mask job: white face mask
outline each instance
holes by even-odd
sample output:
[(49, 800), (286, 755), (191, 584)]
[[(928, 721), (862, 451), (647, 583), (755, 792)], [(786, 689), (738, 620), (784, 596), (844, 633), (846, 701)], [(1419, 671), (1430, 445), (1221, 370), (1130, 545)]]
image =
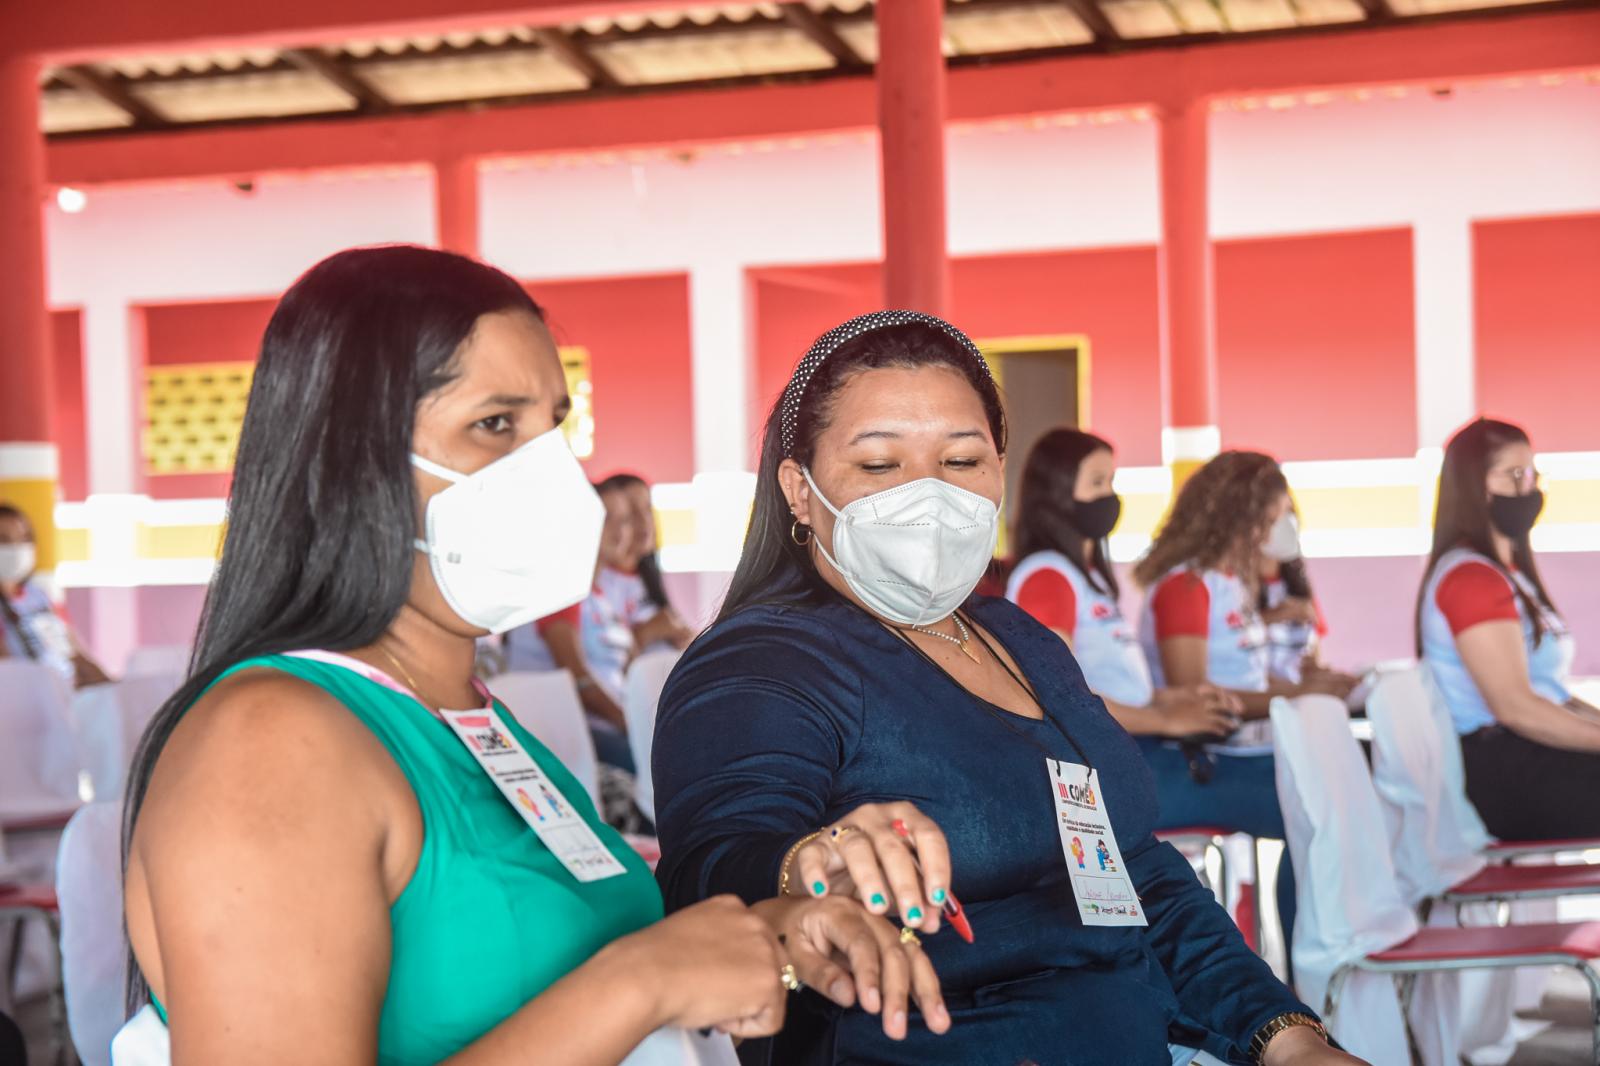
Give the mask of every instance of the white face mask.
[(34, 572), (36, 565), (36, 546), (30, 543), (0, 545), (0, 582), (11, 583), (20, 582)]
[(1275, 522), (1262, 546), (1263, 554), (1269, 559), (1279, 562), (1289, 562), (1301, 557), (1298, 520), (1292, 511), (1286, 511)]
[(425, 515), (425, 540), (416, 541), (416, 548), (429, 556), (434, 579), (451, 609), (466, 623), (498, 634), (556, 612), (582, 600), (591, 590), (605, 510), (558, 428), (544, 434), (472, 474), (464, 476), (413, 453), (414, 466), (454, 483), (428, 500)]
[(946, 618), (970, 595), (991, 562), (998, 535), (998, 507), (993, 501), (935, 478), (920, 479), (856, 500), (840, 511), (827, 501), (806, 470), (804, 474), (815, 496), (835, 517), (831, 554), (819, 540), (818, 548), (865, 606), (881, 617), (903, 625), (925, 625)]

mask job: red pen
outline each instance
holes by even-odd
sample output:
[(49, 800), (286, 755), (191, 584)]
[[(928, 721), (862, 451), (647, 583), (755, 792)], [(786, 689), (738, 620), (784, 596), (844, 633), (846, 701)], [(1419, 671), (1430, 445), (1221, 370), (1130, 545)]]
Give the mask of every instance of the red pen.
[[(946, 889), (946, 898), (941, 910), (959, 936), (969, 944), (974, 943), (974, 933), (963, 909), (952, 892)], [(912, 840), (909, 828), (903, 820), (897, 818), (890, 824), (893, 831), (908, 842)], [(923, 872), (914, 850), (913, 849), (911, 858), (919, 874)]]

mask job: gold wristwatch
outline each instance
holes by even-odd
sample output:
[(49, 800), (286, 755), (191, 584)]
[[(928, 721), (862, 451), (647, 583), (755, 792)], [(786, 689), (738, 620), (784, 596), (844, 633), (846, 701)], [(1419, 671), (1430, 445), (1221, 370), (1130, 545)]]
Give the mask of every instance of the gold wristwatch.
[(1304, 1026), (1312, 1028), (1325, 1043), (1329, 1037), (1326, 1027), (1315, 1017), (1305, 1013), (1291, 1012), (1279, 1015), (1270, 1020), (1257, 1031), (1251, 1041), (1248, 1050), (1251, 1059), (1259, 1066), (1263, 1063), (1266, 1050), (1272, 1039), (1282, 1032), (1293, 1027)]

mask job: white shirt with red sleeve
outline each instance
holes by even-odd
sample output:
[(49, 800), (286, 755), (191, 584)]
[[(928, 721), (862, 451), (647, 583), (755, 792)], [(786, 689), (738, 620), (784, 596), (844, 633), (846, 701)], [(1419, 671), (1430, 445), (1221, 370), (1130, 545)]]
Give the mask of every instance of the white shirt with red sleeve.
[(1022, 559), (1008, 580), (1006, 596), (1042, 624), (1066, 634), (1091, 691), (1124, 706), (1143, 707), (1151, 703), (1154, 691), (1149, 665), (1134, 633), (1113, 596), (1061, 553), (1042, 550)]
[(1234, 573), (1212, 569), (1202, 571), (1180, 566), (1158, 580), (1147, 595), (1139, 632), (1156, 686), (1166, 686), (1159, 647), (1160, 641), (1181, 636), (1201, 637), (1206, 643), (1206, 680), (1220, 687), (1249, 692), (1265, 692), (1268, 687), (1269, 652), (1265, 625), (1244, 581)]
[[(1520, 622), (1527, 653), (1530, 685), (1537, 694), (1557, 704), (1572, 699), (1566, 684), (1574, 657), (1574, 641), (1565, 623), (1555, 611), (1541, 605), (1532, 583), (1518, 571), (1501, 569), (1494, 561), (1469, 548), (1456, 548), (1442, 555), (1424, 587), (1421, 622), (1423, 659), (1451, 715), (1457, 732), (1464, 735), (1498, 722), (1460, 656), (1455, 637), (1474, 626), (1491, 621)], [(1516, 583), (1537, 606), (1544, 630), (1536, 642), (1536, 629), (1512, 583)]]

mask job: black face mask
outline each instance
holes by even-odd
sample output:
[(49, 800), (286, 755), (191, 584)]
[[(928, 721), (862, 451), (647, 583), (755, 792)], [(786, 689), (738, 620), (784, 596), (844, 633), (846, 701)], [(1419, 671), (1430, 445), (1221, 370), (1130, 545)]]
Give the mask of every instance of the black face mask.
[(1119, 496), (1113, 494), (1090, 501), (1074, 500), (1073, 509), (1069, 516), (1069, 523), (1084, 537), (1092, 541), (1098, 541), (1109, 535), (1119, 519), (1123, 504)]
[(1534, 525), (1544, 506), (1544, 493), (1536, 489), (1527, 494), (1512, 496), (1493, 494), (1490, 498), (1489, 510), (1491, 522), (1495, 529), (1513, 540), (1519, 540), (1526, 536)]

